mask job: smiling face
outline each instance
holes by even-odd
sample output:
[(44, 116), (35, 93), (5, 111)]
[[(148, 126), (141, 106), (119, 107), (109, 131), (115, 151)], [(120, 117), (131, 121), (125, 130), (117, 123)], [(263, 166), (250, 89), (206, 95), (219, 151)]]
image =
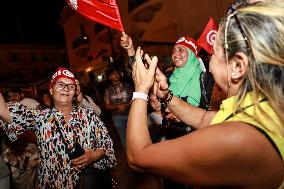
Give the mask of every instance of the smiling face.
[[(70, 79), (66, 78), (59, 78), (55, 83), (50, 89), (50, 94), (52, 95), (54, 102), (55, 105), (63, 105), (65, 106), (72, 105), (72, 103), (74, 96), (76, 92), (76, 85), (74, 81)], [(61, 89), (61, 85), (65, 87)]]
[(153, 94), (150, 94), (149, 99), (150, 104), (152, 108), (156, 111), (160, 111), (161, 109), (161, 104), (158, 100), (155, 94), (151, 93)]
[(182, 67), (187, 63), (188, 57), (188, 52), (187, 47), (184, 47), (186, 46), (180, 44), (176, 44), (173, 49), (172, 58), (173, 64), (174, 62), (175, 67), (179, 67), (178, 68)]

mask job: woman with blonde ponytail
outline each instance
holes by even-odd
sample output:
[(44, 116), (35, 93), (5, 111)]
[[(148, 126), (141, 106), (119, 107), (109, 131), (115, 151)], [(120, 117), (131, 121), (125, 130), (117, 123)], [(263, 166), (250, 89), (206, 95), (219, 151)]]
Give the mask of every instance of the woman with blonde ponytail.
[(127, 155), (130, 166), (138, 170), (149, 171), (172, 179), (179, 182), (201, 187), (251, 189), (249, 188), (266, 189), (284, 189), (284, 48), (284, 1), (256, 3), (240, 9), (231, 11), (223, 20), (220, 25), (209, 67), (219, 88), (228, 95), (222, 103), (218, 112), (208, 111), (192, 106), (173, 95), (170, 91), (165, 77), (157, 67), (157, 57), (150, 58), (148, 54), (144, 56), (149, 65), (147, 70), (144, 65), (142, 59), (143, 52), (139, 47), (136, 53), (136, 62), (133, 67), (133, 77), (135, 85), (135, 92), (147, 95), (150, 88), (154, 85), (157, 96), (163, 99), (164, 103), (180, 120), (194, 127), (197, 131), (179, 138), (158, 143), (152, 144), (147, 129), (147, 102), (139, 97), (133, 99), (129, 116), (127, 135)]

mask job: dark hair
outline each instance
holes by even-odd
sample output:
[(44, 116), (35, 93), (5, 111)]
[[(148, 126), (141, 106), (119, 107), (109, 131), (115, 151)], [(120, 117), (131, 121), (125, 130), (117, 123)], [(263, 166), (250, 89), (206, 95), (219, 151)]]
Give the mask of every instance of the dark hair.
[(106, 72), (107, 77), (109, 77), (112, 73), (116, 71), (116, 72), (121, 73), (123, 72), (117, 67), (113, 67), (108, 70)]
[(21, 89), (19, 88), (9, 88), (7, 92), (8, 94), (8, 92), (17, 93), (23, 93)]

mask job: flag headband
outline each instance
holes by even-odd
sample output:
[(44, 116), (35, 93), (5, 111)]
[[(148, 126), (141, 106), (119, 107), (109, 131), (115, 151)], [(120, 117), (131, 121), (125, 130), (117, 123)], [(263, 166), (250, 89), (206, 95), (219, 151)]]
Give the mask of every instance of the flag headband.
[(71, 79), (75, 84), (75, 78), (74, 74), (67, 69), (65, 68), (58, 68), (54, 74), (52, 76), (49, 86), (50, 89), (58, 79), (62, 78), (66, 78)]

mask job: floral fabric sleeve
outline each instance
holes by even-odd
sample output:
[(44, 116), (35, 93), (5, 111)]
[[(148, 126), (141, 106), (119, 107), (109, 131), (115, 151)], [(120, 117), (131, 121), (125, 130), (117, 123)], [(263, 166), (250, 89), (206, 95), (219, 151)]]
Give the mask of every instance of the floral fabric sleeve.
[(92, 134), (95, 134), (94, 148), (97, 149), (97, 148), (102, 149), (105, 151), (106, 157), (105, 157), (94, 163), (94, 167), (101, 169), (105, 169), (114, 167), (116, 164), (116, 159), (114, 154), (113, 143), (113, 142), (108, 133), (108, 131), (105, 125), (100, 119), (98, 116), (94, 115), (92, 117), (92, 122), (91, 128)]
[(10, 124), (3, 123), (3, 128), (9, 139), (13, 141), (17, 140), (17, 137), (23, 133), (27, 130), (31, 130), (34, 131), (36, 130), (35, 125), (38, 125), (36, 124), (35, 123), (35, 115), (38, 114), (39, 110), (29, 109), (25, 106), (19, 103), (13, 103), (8, 104), (9, 109), (11, 118), (12, 118), (13, 122)]

